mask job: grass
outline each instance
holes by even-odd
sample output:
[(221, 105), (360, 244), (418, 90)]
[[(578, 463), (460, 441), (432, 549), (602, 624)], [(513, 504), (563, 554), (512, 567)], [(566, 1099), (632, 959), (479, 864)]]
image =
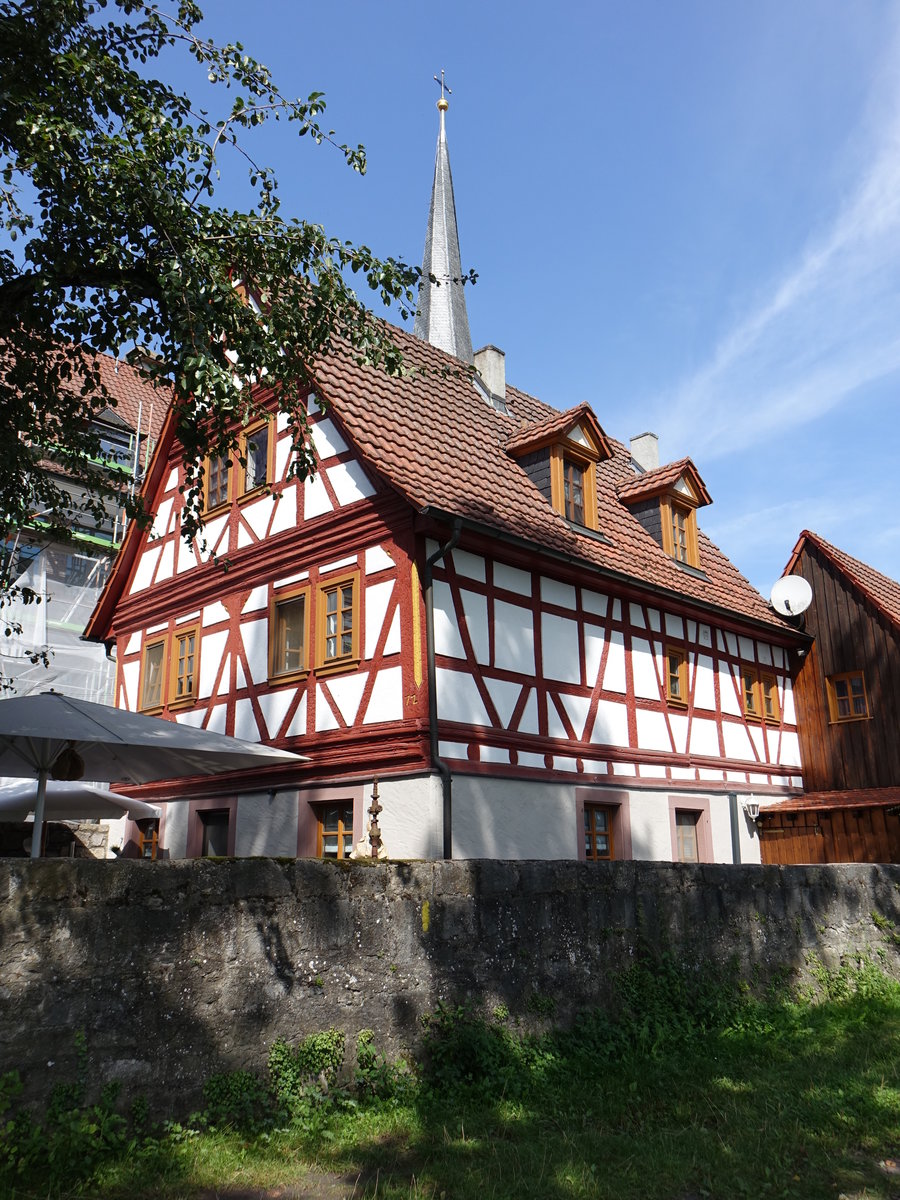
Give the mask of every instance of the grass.
[(16, 1200), (49, 1200), (81, 1195), (111, 1200), (191, 1197), (205, 1188), (301, 1186), (307, 1170), (344, 1178), (343, 1188), (321, 1195), (416, 1200), (581, 1200), (694, 1200), (701, 1197), (885, 1198), (893, 1193), (879, 1162), (900, 1152), (900, 987), (869, 969), (821, 979), (824, 995), (763, 1003), (728, 998), (713, 985), (701, 997), (685, 987), (684, 974), (671, 968), (638, 980), (615, 1023), (600, 1014), (587, 1018), (573, 1031), (529, 1038), (460, 1009), (438, 1012), (428, 1032), (428, 1053), (415, 1077), (400, 1076), (371, 1056), (358, 1093), (305, 1093), (292, 1118), (254, 1132), (173, 1126), (154, 1137), (128, 1137), (77, 1186), (65, 1175), (54, 1180), (37, 1163), (32, 1176), (0, 1176), (0, 1193)]

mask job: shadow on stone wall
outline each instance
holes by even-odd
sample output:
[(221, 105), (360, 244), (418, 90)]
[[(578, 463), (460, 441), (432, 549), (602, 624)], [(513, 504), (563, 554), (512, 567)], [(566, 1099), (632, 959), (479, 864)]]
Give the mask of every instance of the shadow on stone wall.
[(19, 1069), (29, 1098), (38, 1099), (75, 1072), (75, 1031), (86, 1031), (93, 1085), (117, 1078), (126, 1096), (146, 1095), (155, 1111), (170, 1113), (199, 1106), (203, 1081), (213, 1072), (241, 1067), (262, 1070), (271, 1042), (337, 1026), (348, 1035), (348, 1050), (360, 1028), (375, 1029), (379, 1048), (392, 1057), (416, 1045), (422, 1015), (444, 1003), (502, 1004), (529, 1024), (571, 1020), (580, 1011), (611, 1003), (616, 976), (641, 953), (671, 949), (690, 963), (736, 963), (745, 981), (760, 989), (786, 976), (801, 977), (812, 955), (829, 967), (860, 953), (877, 959), (888, 973), (900, 976), (900, 867), (858, 866), (780, 867), (687, 866), (649, 863), (501, 862), (334, 863), (311, 860), (250, 859), (166, 862), (1, 861), (0, 871), (0, 1069)]

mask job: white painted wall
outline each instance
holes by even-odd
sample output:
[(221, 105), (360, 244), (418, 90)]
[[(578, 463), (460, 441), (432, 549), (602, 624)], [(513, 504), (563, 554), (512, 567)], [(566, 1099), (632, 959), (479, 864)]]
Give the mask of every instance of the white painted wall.
[(238, 799), (235, 836), (235, 856), (240, 857), (267, 856), (274, 857), (295, 857), (297, 853), (298, 821), (297, 792), (277, 792), (274, 796), (264, 793), (240, 795)]
[[(577, 859), (579, 831), (576, 819), (576, 788), (585, 786), (577, 783), (543, 783), (457, 775), (453, 778), (453, 851), (456, 858), (544, 859), (548, 858)], [(654, 861), (673, 861), (669, 792), (618, 789), (616, 798), (628, 790), (633, 859)], [(684, 807), (691, 807), (692, 795), (699, 801), (709, 799), (713, 857), (715, 862), (732, 862), (729, 800), (725, 794), (682, 793)], [(742, 862), (759, 863), (759, 838), (744, 817), (739, 803), (739, 833)], [(603, 803), (605, 788), (590, 788), (594, 802)]]

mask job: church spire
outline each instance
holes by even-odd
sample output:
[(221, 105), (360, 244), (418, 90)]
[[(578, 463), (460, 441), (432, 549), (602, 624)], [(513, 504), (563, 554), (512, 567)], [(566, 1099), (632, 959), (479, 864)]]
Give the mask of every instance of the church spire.
[[(445, 86), (442, 69), (440, 81), (441, 97), (437, 104), (440, 115), (440, 127), (436, 153), (433, 187), (422, 267), (423, 277), (420, 282), (414, 329), (414, 335), (469, 363), (474, 361), (463, 287), (457, 225), (452, 180), (445, 131), (445, 114), (449, 106), (445, 93), (450, 94), (450, 88)], [(433, 276), (438, 282), (433, 284), (428, 277)]]

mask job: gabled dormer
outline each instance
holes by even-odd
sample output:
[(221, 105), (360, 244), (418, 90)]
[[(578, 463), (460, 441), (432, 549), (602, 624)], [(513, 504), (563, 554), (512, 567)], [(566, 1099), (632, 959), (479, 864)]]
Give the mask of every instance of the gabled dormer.
[(596, 465), (612, 456), (612, 450), (604, 433), (588, 404), (584, 403), (543, 421), (524, 425), (506, 442), (507, 453), (515, 459), (557, 512), (573, 525), (598, 531)]
[(619, 499), (668, 555), (684, 566), (701, 570), (697, 530), (696, 509), (713, 502), (693, 462), (688, 457), (676, 462), (644, 471), (633, 480), (619, 486), (617, 492)]

